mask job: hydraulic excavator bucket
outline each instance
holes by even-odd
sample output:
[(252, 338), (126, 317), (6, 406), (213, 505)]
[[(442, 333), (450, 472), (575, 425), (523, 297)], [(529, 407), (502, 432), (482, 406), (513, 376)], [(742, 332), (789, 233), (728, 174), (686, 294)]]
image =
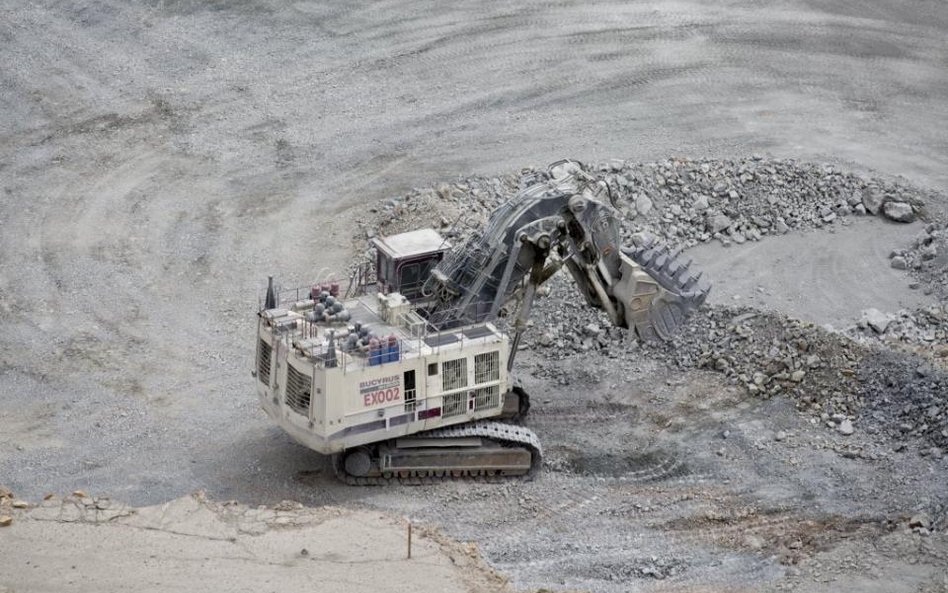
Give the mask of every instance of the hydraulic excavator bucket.
[(710, 284), (701, 280), (701, 273), (694, 274), (689, 270), (691, 262), (682, 264), (675, 254), (669, 252), (667, 248), (650, 245), (639, 248), (621, 250), (620, 280), (612, 287), (612, 296), (618, 301), (622, 326), (634, 328), (639, 337), (646, 340), (669, 340), (680, 328), (687, 316), (702, 305), (710, 290)]

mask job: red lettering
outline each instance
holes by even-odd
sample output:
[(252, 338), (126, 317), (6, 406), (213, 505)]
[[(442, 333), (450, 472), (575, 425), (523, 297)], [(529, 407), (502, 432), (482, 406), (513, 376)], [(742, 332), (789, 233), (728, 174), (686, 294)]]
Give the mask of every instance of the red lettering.
[(363, 403), (364, 407), (376, 405), (399, 400), (400, 398), (400, 387), (395, 387), (366, 393), (363, 397)]

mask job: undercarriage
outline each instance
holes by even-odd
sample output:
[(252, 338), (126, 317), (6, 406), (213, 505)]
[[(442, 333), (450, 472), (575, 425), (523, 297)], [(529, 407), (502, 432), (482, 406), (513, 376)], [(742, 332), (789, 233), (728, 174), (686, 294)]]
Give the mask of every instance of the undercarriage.
[[(533, 431), (517, 424), (495, 421), (477, 421), (414, 434), (410, 436), (350, 449), (333, 457), (332, 463), (338, 479), (352, 485), (376, 485), (394, 482), (410, 484), (419, 484), (448, 479), (498, 479), (531, 477), (542, 462), (542, 452), (539, 440)], [(514, 387), (505, 399), (505, 413), (500, 418), (515, 421), (522, 419), (529, 409), (529, 396), (519, 387)]]

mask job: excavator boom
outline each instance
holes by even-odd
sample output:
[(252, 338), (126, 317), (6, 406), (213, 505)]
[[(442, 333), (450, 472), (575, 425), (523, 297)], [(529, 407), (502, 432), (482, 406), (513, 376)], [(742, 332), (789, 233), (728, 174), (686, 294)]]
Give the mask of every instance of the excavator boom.
[(615, 325), (635, 330), (642, 339), (670, 339), (688, 314), (703, 303), (711, 287), (669, 251), (654, 244), (625, 249), (621, 246), (618, 215), (606, 185), (586, 174), (577, 162), (561, 161), (550, 166), (544, 179), (533, 177), (533, 182), (492, 213), (486, 227), (449, 252), (430, 276), (423, 290), (433, 298), (424, 313), (435, 326), (443, 328), (495, 319), (515, 301), (529, 308), (523, 297), (533, 294), (527, 286), (544, 282), (565, 265), (588, 304), (605, 310)]

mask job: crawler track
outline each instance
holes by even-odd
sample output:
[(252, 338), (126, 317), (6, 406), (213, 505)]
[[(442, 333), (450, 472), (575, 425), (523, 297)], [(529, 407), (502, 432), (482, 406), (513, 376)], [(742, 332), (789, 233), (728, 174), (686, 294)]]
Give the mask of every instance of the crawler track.
[(347, 484), (362, 486), (394, 484), (404, 484), (417, 485), (435, 483), (446, 480), (500, 480), (514, 478), (529, 478), (534, 475), (541, 463), (542, 451), (539, 440), (534, 432), (522, 426), (492, 421), (478, 421), (419, 433), (412, 436), (422, 438), (455, 438), (480, 437), (511, 447), (521, 447), (530, 451), (532, 462), (529, 470), (525, 473), (512, 473), (492, 468), (459, 468), (455, 469), (382, 471), (378, 476), (353, 476), (346, 471), (342, 453), (333, 457), (333, 467), (337, 478)]

